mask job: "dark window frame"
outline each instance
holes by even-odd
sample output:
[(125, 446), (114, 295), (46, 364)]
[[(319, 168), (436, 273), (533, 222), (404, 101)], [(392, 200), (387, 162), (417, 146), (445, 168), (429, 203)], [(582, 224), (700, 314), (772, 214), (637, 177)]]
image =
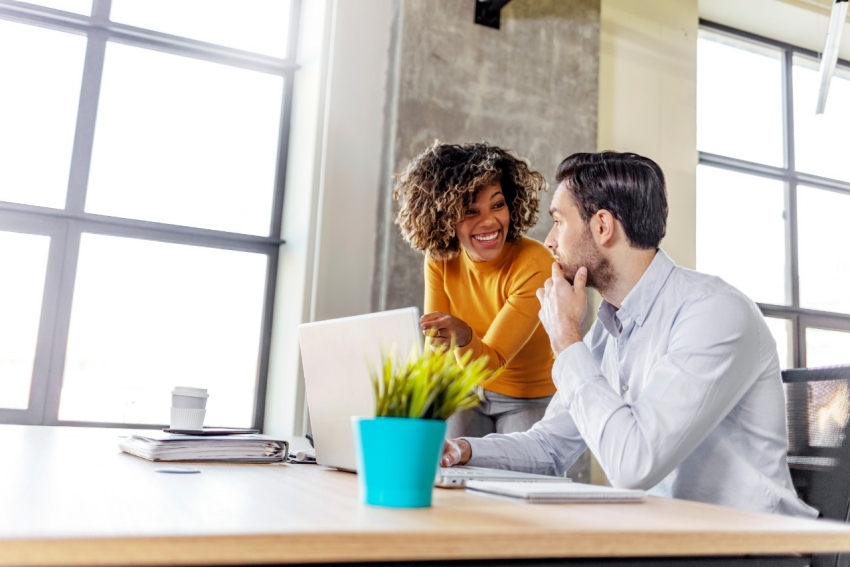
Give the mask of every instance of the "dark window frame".
[[(284, 242), (281, 238), (287, 161), (301, 4), (301, 0), (291, 0), (285, 58), (278, 58), (117, 23), (109, 21), (111, 0), (93, 0), (91, 15), (82, 15), (12, 0), (0, 0), (0, 19), (87, 36), (87, 42), (65, 208), (57, 209), (0, 201), (0, 230), (45, 235), (51, 238), (28, 407), (25, 411), (0, 407), (0, 423), (136, 428), (157, 428), (165, 424), (140, 424), (58, 420), (58, 414), (81, 234), (88, 233), (192, 245), (263, 254), (268, 258), (258, 367), (256, 378), (252, 427), (262, 430), (263, 426), (279, 251)], [(85, 213), (84, 208), (105, 50), (108, 41), (120, 43), (280, 76), (284, 79), (272, 212), (268, 236), (258, 236)]]
[[(796, 171), (794, 149), (793, 85), (793, 59), (796, 54), (818, 59), (817, 52), (705, 20), (701, 19), (699, 28), (779, 49), (782, 55), (784, 167), (777, 167), (699, 151), (699, 164), (762, 177), (783, 181), (785, 189), (786, 217), (786, 280), (788, 305), (758, 304), (764, 315), (790, 321), (791, 329), (789, 350), (793, 367), (803, 367), (807, 366), (806, 353), (806, 329), (811, 328), (839, 331), (850, 331), (850, 314), (837, 313), (800, 308), (799, 283), (799, 263), (797, 213), (797, 186), (803, 185), (836, 192), (850, 196), (850, 183)], [(839, 59), (838, 66), (850, 71), (850, 61)]]

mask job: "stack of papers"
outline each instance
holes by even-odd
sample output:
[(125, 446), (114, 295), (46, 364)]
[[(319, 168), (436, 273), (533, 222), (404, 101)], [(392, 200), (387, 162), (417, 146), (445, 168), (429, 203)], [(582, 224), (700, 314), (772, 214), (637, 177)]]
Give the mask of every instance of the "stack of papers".
[(646, 494), (643, 490), (620, 489), (604, 486), (589, 485), (575, 482), (569, 483), (521, 482), (475, 481), (469, 480), (466, 485), (468, 490), (489, 494), (520, 499), (530, 502), (575, 503), (602, 502), (641, 502), (645, 500)]
[(152, 432), (151, 434), (125, 436), (119, 437), (119, 448), (125, 452), (152, 461), (217, 461), (240, 462), (275, 462), (286, 461), (290, 445), (285, 441), (258, 434), (213, 436), (209, 435), (200, 436), (177, 434), (162, 432)]

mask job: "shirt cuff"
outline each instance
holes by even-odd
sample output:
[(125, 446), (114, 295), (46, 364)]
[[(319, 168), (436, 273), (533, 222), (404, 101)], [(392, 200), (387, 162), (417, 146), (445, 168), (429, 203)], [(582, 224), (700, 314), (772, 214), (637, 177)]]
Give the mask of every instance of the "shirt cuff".
[(585, 342), (577, 342), (561, 352), (555, 360), (552, 373), (554, 382), (567, 408), (571, 405), (575, 392), (585, 381), (600, 375), (600, 369)]
[(498, 443), (482, 438), (474, 438), (460, 437), (470, 444), (471, 450), (471, 459), (465, 464), (469, 466), (475, 466), (491, 468), (504, 468), (506, 461), (505, 456), (500, 448)]

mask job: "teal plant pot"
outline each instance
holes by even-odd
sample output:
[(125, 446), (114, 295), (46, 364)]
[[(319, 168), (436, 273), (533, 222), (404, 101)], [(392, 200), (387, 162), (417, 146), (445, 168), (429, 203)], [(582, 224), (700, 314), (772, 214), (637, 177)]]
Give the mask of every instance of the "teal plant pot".
[(402, 508), (412, 508), (427, 507), (431, 505), (433, 488), (443, 447), (447, 423), (442, 420), (388, 417), (370, 418), (351, 417), (356, 450), (361, 501), (369, 505)]

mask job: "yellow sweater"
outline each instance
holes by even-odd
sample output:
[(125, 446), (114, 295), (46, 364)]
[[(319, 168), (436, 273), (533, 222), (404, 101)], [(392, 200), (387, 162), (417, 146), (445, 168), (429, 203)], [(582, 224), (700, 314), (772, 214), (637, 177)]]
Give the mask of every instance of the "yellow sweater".
[(535, 398), (551, 395), (556, 391), (551, 376), (554, 359), (548, 336), (538, 319), (540, 305), (535, 293), (551, 275), (551, 267), (554, 261), (551, 252), (539, 242), (524, 236), (520, 241), (506, 243), (499, 257), (489, 262), (472, 262), (463, 250), (452, 260), (438, 261), (425, 257), (425, 313), (440, 311), (450, 314), (466, 322), (473, 329), (473, 337), (467, 346), (457, 349), (458, 357), (471, 350), (476, 358), (482, 355), (489, 356), (488, 366), (494, 369), (501, 367), (506, 369), (486, 388), (497, 393), (520, 398)]

